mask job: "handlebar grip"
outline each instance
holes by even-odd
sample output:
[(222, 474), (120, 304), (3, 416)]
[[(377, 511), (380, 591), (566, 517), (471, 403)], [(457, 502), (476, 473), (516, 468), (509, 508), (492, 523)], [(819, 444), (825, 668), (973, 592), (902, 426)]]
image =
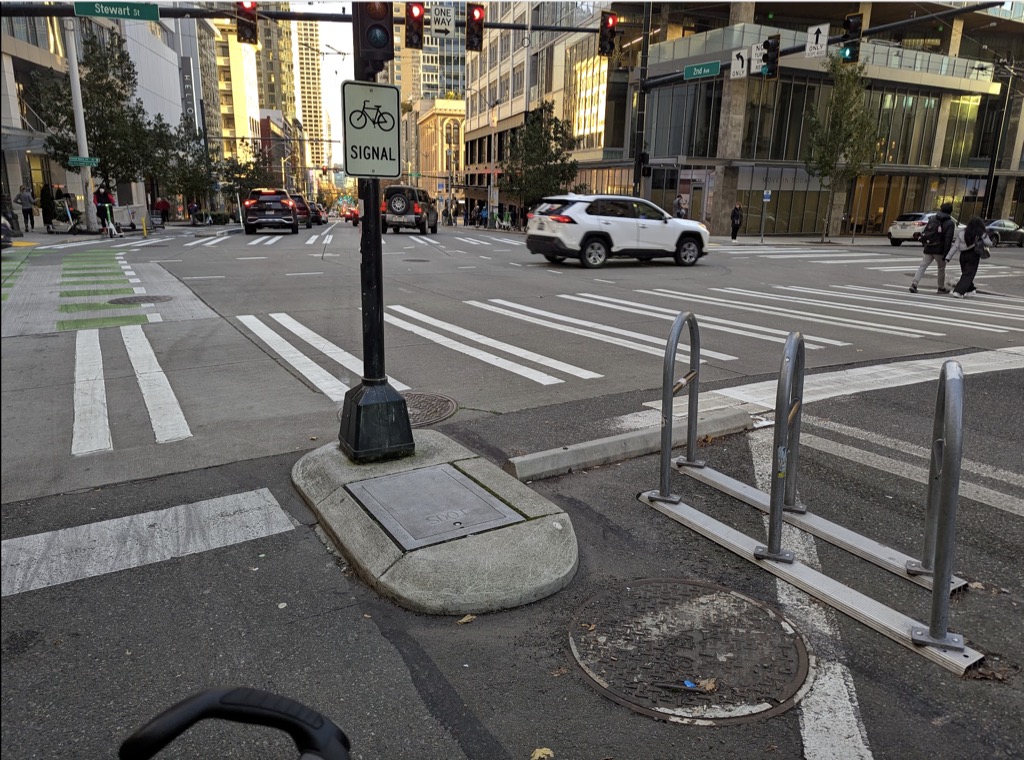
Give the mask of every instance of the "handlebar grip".
[(258, 689), (241, 687), (228, 689), (211, 689), (192, 696), (172, 706), (143, 726), (122, 743), (119, 753), (120, 760), (149, 760), (194, 724), (206, 718), (218, 718), (230, 721), (277, 728), (289, 734), (301, 755), (308, 753), (325, 760), (349, 760), (350, 743), (343, 731), (326, 717), (296, 701)]

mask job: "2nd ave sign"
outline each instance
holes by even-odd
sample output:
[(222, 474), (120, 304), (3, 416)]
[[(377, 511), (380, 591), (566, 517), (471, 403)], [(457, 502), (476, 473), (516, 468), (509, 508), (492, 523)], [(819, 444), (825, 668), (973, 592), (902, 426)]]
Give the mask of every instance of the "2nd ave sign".
[(399, 87), (366, 82), (346, 81), (342, 85), (344, 153), (344, 170), (348, 176), (371, 178), (399, 178), (401, 174), (399, 116), (400, 118)]

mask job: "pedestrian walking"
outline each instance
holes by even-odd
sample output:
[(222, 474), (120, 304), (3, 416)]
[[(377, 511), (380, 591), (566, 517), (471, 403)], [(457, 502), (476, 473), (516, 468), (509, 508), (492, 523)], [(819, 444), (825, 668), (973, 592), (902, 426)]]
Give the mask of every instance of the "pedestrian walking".
[(673, 203), (673, 213), (676, 218), (686, 218), (684, 202), (682, 194), (678, 194)]
[(483, 228), (487, 228), (488, 224), (488, 210), (486, 206), (483, 206), (480, 211), (480, 224)]
[(189, 215), (191, 219), (192, 226), (197, 226), (199, 222), (200, 206), (194, 201), (189, 204), (187, 208)]
[(53, 187), (48, 183), (43, 185), (40, 198), (40, 206), (42, 219), (45, 231), (50, 234), (54, 231), (53, 224), (56, 212)]
[(743, 220), (743, 216), (741, 203), (737, 202), (732, 210), (730, 219), (731, 221), (731, 239), (735, 241)]
[(24, 231), (27, 232), (31, 229), (34, 230), (34, 212), (35, 200), (30, 187), (26, 186), (21, 186), (19, 194), (15, 196), (14, 203), (20, 205), (22, 211), (24, 222)]
[(169, 218), (170, 204), (165, 197), (159, 197), (154, 205), (154, 209), (159, 213), (162, 225), (166, 227)]
[(993, 243), (987, 235), (985, 222), (980, 217), (974, 217), (967, 222), (965, 229), (958, 232), (946, 259), (948, 262), (958, 253), (961, 270), (961, 276), (953, 289), (952, 296), (956, 298), (964, 298), (968, 293), (976, 291), (974, 280), (978, 270), (981, 258), (988, 258), (988, 247)]
[(951, 216), (952, 204), (947, 202), (940, 205), (940, 211), (931, 218), (920, 236), (923, 246), (923, 256), (909, 289), (911, 293), (917, 293), (919, 285), (929, 265), (933, 262), (937, 265), (937, 293), (942, 294), (951, 292), (945, 286), (945, 272), (947, 257), (950, 253), (956, 233), (956, 226)]

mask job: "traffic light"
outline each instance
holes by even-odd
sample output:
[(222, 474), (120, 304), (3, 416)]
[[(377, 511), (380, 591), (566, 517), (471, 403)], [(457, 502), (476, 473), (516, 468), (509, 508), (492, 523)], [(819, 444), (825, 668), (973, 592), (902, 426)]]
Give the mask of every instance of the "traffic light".
[(598, 55), (603, 56), (609, 56), (613, 54), (615, 47), (616, 28), (618, 19), (616, 14), (608, 11), (603, 11), (601, 15), (598, 48)]
[(258, 35), (256, 2), (252, 0), (243, 0), (245, 1), (236, 3), (236, 38), (239, 43), (258, 45), (259, 43)]
[(482, 51), (484, 36), (484, 29), (485, 11), (484, 6), (477, 4), (467, 3), (466, 8), (466, 30), (465, 35), (467, 51)]
[(393, 2), (354, 2), (352, 5), (353, 11), (354, 46), (357, 57), (365, 61), (382, 62), (395, 59)]
[(405, 48), (421, 50), (423, 46), (424, 32), (424, 17), (425, 11), (423, 2), (406, 2), (405, 7)]
[(762, 43), (763, 51), (762, 58), (763, 64), (761, 72), (765, 79), (777, 79), (779, 75), (779, 65), (781, 46), (781, 36), (777, 34), (769, 37)]
[(843, 44), (838, 54), (844, 63), (859, 63), (860, 48), (863, 31), (863, 13), (855, 13), (846, 16), (843, 23), (844, 33), (842, 40)]

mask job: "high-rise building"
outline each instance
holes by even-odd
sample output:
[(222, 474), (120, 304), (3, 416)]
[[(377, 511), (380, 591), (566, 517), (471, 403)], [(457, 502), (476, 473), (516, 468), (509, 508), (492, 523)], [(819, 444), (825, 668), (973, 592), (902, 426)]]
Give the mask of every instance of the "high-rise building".
[(234, 20), (218, 19), (214, 22), (219, 35), (216, 44), (216, 61), (223, 135), (224, 157), (245, 160), (251, 158), (257, 148), (260, 132), (259, 95), (256, 70), (256, 55), (252, 45), (237, 43)]
[[(289, 119), (297, 114), (297, 102), (295, 72), (292, 39), (292, 29), (294, 22), (274, 19), (261, 19), (259, 24), (260, 48), (257, 55), (259, 100), (262, 109), (279, 110)], [(283, 6), (287, 4), (272, 4)]]
[(299, 21), (295, 25), (296, 31), (299, 92), (299, 115), (307, 137), (306, 168), (324, 166), (324, 123), (320, 69), (321, 61), (319, 22)]

